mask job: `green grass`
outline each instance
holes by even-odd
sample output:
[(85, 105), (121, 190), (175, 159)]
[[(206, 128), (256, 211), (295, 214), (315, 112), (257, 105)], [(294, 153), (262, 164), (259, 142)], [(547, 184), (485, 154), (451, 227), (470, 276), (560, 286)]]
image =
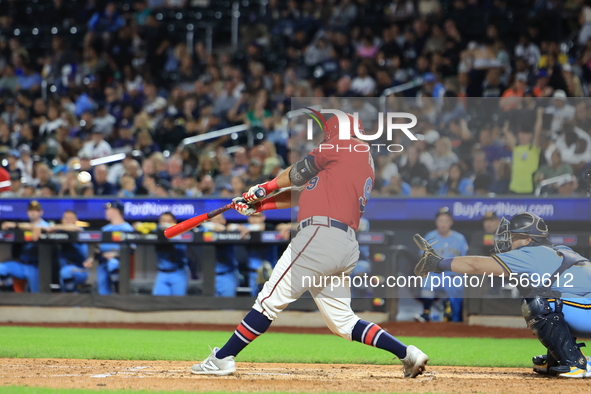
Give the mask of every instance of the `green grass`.
[[(171, 360), (200, 361), (209, 354), (208, 346), (221, 346), (232, 333), (200, 331), (166, 331), (107, 329), (47, 328), (32, 327), (0, 327), (0, 337), (2, 341), (0, 348), (0, 357), (29, 358), (60, 358), (134, 360)], [(389, 353), (358, 343), (350, 343), (339, 337), (328, 335), (268, 333), (260, 337), (240, 354), (238, 361), (297, 363), (335, 363), (390, 364), (392, 358)], [(535, 339), (444, 338), (400, 337), (404, 343), (417, 345), (431, 357), (430, 365), (510, 367), (524, 367), (530, 365), (531, 356), (545, 352), (543, 346)]]

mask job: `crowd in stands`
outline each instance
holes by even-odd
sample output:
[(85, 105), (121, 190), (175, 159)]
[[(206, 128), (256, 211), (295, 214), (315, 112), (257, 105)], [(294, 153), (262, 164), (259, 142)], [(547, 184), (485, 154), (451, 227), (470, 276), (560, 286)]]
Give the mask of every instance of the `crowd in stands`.
[[(207, 2), (180, 0), (88, 1), (50, 0), (8, 0), (0, 3), (0, 157), (0, 194), (4, 197), (98, 196), (227, 197), (238, 195), (246, 188), (271, 178), (307, 152), (287, 120), (292, 97), (348, 97), (352, 106), (362, 98), (378, 97), (391, 88), (414, 82), (388, 100), (386, 110), (405, 110), (417, 115), (419, 122), (413, 130), (419, 141), (396, 137), (405, 150), (375, 154), (376, 174), (375, 195), (392, 196), (533, 194), (541, 184), (541, 194), (570, 196), (582, 193), (580, 177), (591, 161), (591, 102), (587, 101), (591, 79), (591, 7), (582, 0), (454, 0), (272, 0), (240, 13), (240, 47), (233, 51), (225, 38), (214, 35), (213, 51), (200, 38), (189, 46), (184, 35), (172, 34), (162, 15), (197, 11)], [(37, 25), (58, 26), (45, 48), (20, 38), (22, 32)], [(241, 124), (248, 126), (244, 132), (186, 145), (186, 138)], [(356, 108), (370, 133), (377, 128), (378, 99), (370, 100)], [(28, 19), (29, 8), (44, 4), (47, 19)], [(123, 160), (98, 165), (96, 160), (118, 153), (126, 154)], [(75, 29), (84, 39), (75, 42), (70, 33)], [(78, 175), (88, 171), (90, 180)]]

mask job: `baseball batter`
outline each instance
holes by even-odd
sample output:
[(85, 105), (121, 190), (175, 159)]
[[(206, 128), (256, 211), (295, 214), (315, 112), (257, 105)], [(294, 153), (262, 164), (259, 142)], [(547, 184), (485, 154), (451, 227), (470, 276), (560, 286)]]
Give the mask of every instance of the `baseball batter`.
[[(332, 332), (346, 339), (361, 342), (390, 352), (402, 360), (405, 377), (413, 378), (422, 373), (429, 359), (427, 355), (413, 345), (406, 346), (376, 324), (361, 320), (351, 309), (350, 289), (347, 282), (336, 288), (312, 285), (304, 278), (321, 278), (348, 275), (353, 271), (359, 256), (359, 246), (354, 235), (371, 193), (374, 180), (374, 169), (373, 160), (366, 143), (356, 138), (338, 140), (338, 121), (336, 116), (328, 120), (323, 143), (300, 161), (288, 168), (272, 181), (255, 186), (234, 201), (234, 208), (243, 215), (251, 215), (265, 210), (288, 208), (297, 204), (299, 208), (298, 218), (300, 230), (277, 263), (270, 278), (260, 292), (252, 309), (244, 318), (223, 348), (214, 348), (207, 360), (193, 366), (191, 372), (195, 374), (228, 375), (236, 371), (234, 359), (248, 344), (265, 332), (281, 311), (309, 290), (315, 301), (325, 322)], [(284, 192), (268, 198), (269, 193), (289, 186), (295, 186), (302, 191)], [(353, 137), (353, 117), (349, 114), (350, 133)], [(363, 127), (359, 122), (358, 129), (363, 133)]]

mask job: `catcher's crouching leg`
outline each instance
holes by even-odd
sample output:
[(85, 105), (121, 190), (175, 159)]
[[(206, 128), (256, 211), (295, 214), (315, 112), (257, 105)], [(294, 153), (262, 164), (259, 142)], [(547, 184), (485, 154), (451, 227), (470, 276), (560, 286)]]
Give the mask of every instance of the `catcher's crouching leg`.
[(556, 311), (552, 309), (547, 299), (536, 297), (522, 300), (522, 313), (529, 327), (548, 350), (550, 355), (558, 361), (559, 365), (553, 366), (548, 366), (549, 373), (564, 373), (570, 371), (570, 367), (576, 367), (582, 369), (586, 369), (586, 359), (577, 345), (564, 318), (562, 311), (562, 303), (558, 298), (556, 301)]

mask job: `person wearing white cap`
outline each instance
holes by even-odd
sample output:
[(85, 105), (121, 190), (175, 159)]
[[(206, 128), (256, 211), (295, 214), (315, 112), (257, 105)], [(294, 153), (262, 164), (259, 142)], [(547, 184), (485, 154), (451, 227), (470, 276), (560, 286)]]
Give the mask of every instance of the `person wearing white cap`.
[(558, 89), (554, 91), (553, 96), (552, 104), (545, 109), (545, 113), (553, 115), (550, 127), (551, 134), (554, 141), (562, 132), (562, 128), (565, 123), (573, 119), (575, 115), (575, 107), (567, 103), (567, 96), (564, 90)]

